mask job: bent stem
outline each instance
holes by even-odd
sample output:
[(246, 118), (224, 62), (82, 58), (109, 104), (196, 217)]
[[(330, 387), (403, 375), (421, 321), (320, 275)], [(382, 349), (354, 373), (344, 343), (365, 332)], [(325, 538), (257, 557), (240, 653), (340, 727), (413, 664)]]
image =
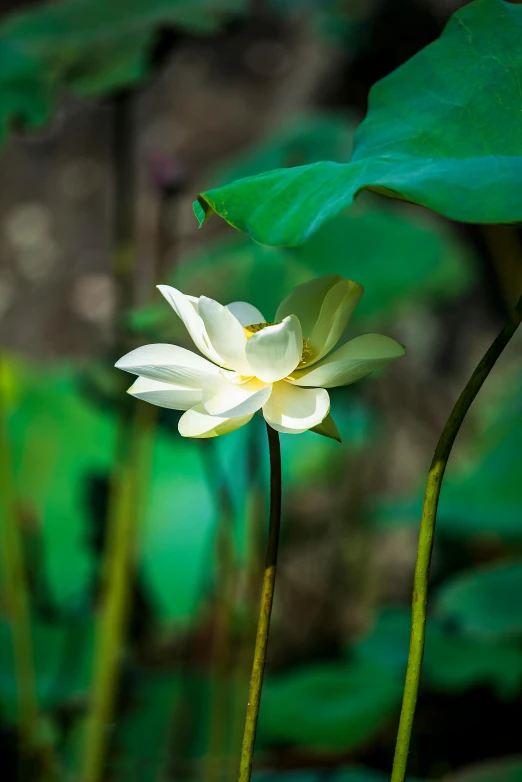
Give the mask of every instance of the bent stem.
[(522, 321), (522, 296), (511, 319), (500, 332), (477, 366), (456, 403), (448, 419), (438, 442), (429, 471), (421, 519), (416, 563), (415, 567), (412, 606), (412, 622), (409, 652), (402, 706), (391, 778), (391, 782), (404, 782), (419, 685), (424, 648), (429, 575), (439, 495), (447, 463), (458, 432), (471, 405), (496, 362)]
[(250, 782), (256, 733), (259, 711), (270, 623), (274, 592), (281, 516), (282, 483), (280, 442), (278, 433), (267, 424), (270, 459), (270, 511), (267, 549), (260, 610), (255, 646), (253, 663), (241, 756), (239, 776), (239, 782)]

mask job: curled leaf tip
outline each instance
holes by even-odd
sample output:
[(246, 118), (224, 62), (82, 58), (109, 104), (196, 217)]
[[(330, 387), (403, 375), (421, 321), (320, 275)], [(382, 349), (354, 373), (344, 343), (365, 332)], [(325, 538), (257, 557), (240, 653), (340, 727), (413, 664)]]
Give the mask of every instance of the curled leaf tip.
[(208, 203), (204, 200), (202, 196), (198, 196), (197, 200), (193, 202), (193, 210), (200, 227), (200, 229), (211, 215), (213, 210)]

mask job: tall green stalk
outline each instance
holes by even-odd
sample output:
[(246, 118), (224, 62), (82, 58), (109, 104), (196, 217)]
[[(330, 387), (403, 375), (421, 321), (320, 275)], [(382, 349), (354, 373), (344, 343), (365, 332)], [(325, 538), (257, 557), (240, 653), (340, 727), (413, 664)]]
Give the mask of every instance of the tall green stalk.
[(271, 615), (274, 593), (278, 550), (281, 514), (282, 486), (280, 441), (278, 433), (267, 424), (270, 459), (270, 511), (267, 549), (261, 601), (250, 686), (241, 756), (239, 776), (239, 782), (250, 782), (251, 776), (254, 750), (266, 656)]
[(446, 466), (454, 443), (467, 412), (499, 357), (522, 321), (522, 296), (512, 317), (498, 335), (477, 366), (456, 403), (448, 419), (438, 442), (429, 471), (422, 513), (413, 588), (411, 637), (401, 713), (392, 772), (391, 782), (404, 782), (419, 686), (424, 649), (429, 575), (439, 497)]

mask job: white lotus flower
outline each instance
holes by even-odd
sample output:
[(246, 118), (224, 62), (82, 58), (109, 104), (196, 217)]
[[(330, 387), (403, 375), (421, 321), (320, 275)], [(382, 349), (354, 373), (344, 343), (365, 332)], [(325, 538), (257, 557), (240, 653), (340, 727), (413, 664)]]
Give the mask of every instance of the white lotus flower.
[(363, 293), (362, 285), (335, 275), (326, 275), (296, 287), (278, 308), (273, 322), (267, 322), (259, 310), (247, 302), (235, 302), (226, 306), (204, 296), (197, 298), (185, 295), (173, 287), (163, 285), (157, 286), (184, 324), (201, 355), (177, 346), (166, 344), (147, 345), (132, 351), (118, 361), (115, 366), (138, 376), (128, 393), (150, 403), (168, 408), (186, 411), (179, 420), (179, 433), (185, 437), (212, 437), (230, 432), (246, 424), (258, 410), (262, 410), (266, 422), (279, 432), (298, 434), (310, 429), (340, 440), (336, 427), (329, 415), (330, 401), (327, 388), (351, 384), (404, 354), (404, 348), (391, 338), (375, 334), (360, 335), (333, 351)]

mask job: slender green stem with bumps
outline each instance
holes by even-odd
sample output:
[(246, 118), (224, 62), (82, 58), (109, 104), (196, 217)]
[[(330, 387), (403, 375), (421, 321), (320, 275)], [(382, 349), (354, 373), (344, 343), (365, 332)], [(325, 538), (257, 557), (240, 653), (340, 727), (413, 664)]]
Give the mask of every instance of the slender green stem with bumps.
[(250, 782), (256, 733), (259, 711), (268, 640), (270, 622), (274, 593), (281, 514), (282, 483), (280, 442), (278, 433), (267, 424), (270, 459), (270, 507), (268, 540), (260, 609), (254, 655), (240, 764), (239, 782)]
[(454, 407), (439, 439), (429, 471), (422, 513), (413, 588), (411, 637), (401, 713), (392, 772), (391, 782), (404, 782), (419, 685), (424, 648), (429, 575), (439, 495), (447, 463), (458, 432), (471, 405), (496, 362), (522, 321), (522, 296), (510, 321), (505, 325), (475, 369)]

